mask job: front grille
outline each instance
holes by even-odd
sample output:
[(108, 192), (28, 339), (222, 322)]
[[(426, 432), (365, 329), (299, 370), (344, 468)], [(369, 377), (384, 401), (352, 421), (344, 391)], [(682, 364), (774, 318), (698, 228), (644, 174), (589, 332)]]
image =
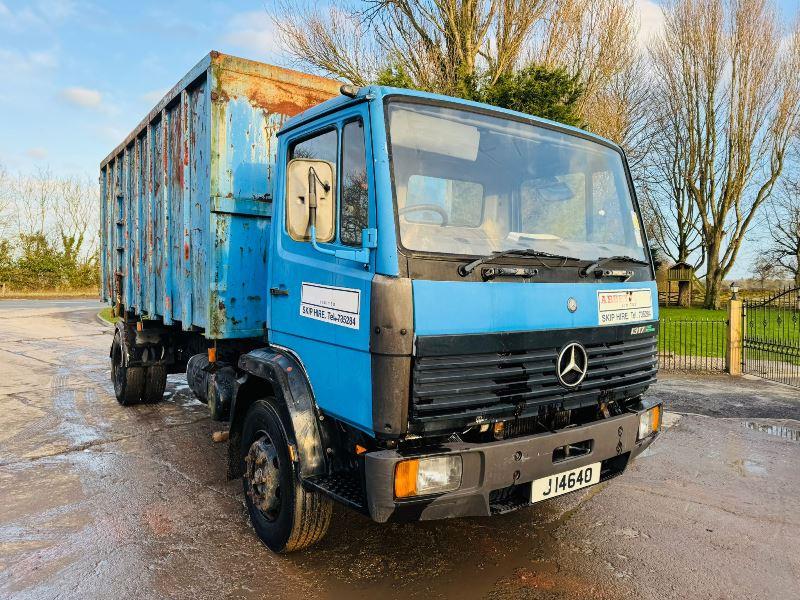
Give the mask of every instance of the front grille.
[[(471, 422), (537, 414), (539, 406), (555, 403), (558, 410), (569, 410), (596, 403), (600, 400), (612, 400), (639, 395), (654, 381), (657, 370), (656, 336), (628, 337), (606, 335), (607, 340), (582, 340), (588, 356), (588, 371), (585, 379), (577, 389), (566, 389), (559, 384), (556, 374), (556, 362), (559, 350), (566, 344), (577, 339), (575, 331), (564, 330), (560, 336), (550, 332), (542, 335), (543, 347), (469, 354), (443, 355), (441, 340), (437, 345), (438, 352), (434, 355), (416, 357), (414, 361), (411, 424), (424, 431), (438, 428), (433, 424), (448, 421)], [(537, 340), (528, 336), (527, 341), (538, 347)]]

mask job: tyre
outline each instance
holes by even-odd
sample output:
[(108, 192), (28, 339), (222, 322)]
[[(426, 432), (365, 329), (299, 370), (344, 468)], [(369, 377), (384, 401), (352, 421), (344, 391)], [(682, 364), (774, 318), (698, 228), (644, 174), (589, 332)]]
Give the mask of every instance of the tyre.
[(242, 479), (247, 507), (252, 524), (261, 541), (275, 553), (287, 553), (307, 548), (323, 538), (329, 526), (332, 512), (332, 501), (321, 493), (305, 491), (294, 473), (294, 466), (289, 458), (288, 443), (278, 408), (271, 399), (263, 399), (255, 402), (249, 409), (243, 425), (241, 450), (244, 475)]
[(111, 358), (111, 376), (117, 401), (124, 406), (134, 405), (140, 402), (145, 386), (145, 369), (141, 367), (125, 367), (123, 356), (124, 350), (120, 334), (116, 332), (112, 343)]
[(144, 390), (142, 397), (143, 402), (150, 403), (155, 403), (162, 400), (165, 390), (167, 379), (167, 371), (165, 365), (156, 364), (146, 367), (146, 372)]

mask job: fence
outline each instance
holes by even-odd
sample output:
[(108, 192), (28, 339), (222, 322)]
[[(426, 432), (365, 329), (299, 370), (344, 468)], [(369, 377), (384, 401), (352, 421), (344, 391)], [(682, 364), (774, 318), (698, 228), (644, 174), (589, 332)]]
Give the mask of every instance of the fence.
[(725, 372), (726, 366), (728, 321), (724, 319), (661, 319), (659, 326), (658, 355), (660, 369), (682, 371)]
[(785, 384), (800, 387), (800, 288), (792, 288), (779, 291), (770, 297), (759, 301), (750, 300), (743, 303), (742, 314), (744, 325), (742, 340), (742, 368), (743, 372)]

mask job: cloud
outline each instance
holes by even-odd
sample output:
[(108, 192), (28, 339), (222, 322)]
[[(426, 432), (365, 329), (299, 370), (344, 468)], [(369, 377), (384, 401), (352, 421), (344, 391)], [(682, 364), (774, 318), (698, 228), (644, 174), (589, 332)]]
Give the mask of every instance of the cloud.
[(76, 14), (74, 3), (70, 0), (41, 0), (30, 3), (26, 6), (12, 9), (7, 4), (0, 0), (0, 28), (15, 31), (26, 31), (46, 29), (58, 24)]
[(249, 11), (232, 15), (227, 23), (225, 32), (221, 41), (236, 48), (245, 50), (252, 54), (247, 58), (268, 58), (274, 61), (280, 57), (281, 51), (276, 30), (270, 16), (264, 11)]
[(43, 160), (47, 158), (48, 154), (48, 149), (41, 147), (33, 147), (26, 150), (25, 154), (30, 158), (37, 161)]
[(646, 47), (653, 37), (661, 33), (664, 29), (665, 21), (663, 10), (659, 4), (653, 0), (635, 0), (635, 5), (634, 10), (638, 13), (640, 28), (637, 41), (641, 47)]
[(99, 108), (102, 103), (102, 95), (99, 91), (91, 89), (79, 87), (71, 87), (62, 90), (61, 94), (62, 98), (73, 105), (85, 108)]
[(21, 51), (13, 49), (4, 48), (0, 48), (0, 64), (2, 64), (5, 72), (16, 77), (27, 74), (57, 67), (59, 63), (57, 53), (53, 51)]

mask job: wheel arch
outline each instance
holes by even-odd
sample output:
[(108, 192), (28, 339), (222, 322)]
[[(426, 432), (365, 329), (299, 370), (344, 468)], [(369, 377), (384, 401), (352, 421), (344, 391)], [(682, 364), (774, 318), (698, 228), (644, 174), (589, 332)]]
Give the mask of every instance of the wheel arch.
[(293, 444), (301, 478), (305, 478), (325, 473), (327, 469), (325, 429), (315, 403), (311, 386), (300, 362), (288, 353), (274, 348), (261, 348), (242, 355), (239, 359), (238, 366), (243, 375), (237, 379), (230, 414), (228, 461), (228, 478), (236, 478), (242, 475), (241, 460), (241, 439), (243, 423), (248, 410), (252, 403), (266, 395), (272, 396), (283, 412), (285, 426)]

